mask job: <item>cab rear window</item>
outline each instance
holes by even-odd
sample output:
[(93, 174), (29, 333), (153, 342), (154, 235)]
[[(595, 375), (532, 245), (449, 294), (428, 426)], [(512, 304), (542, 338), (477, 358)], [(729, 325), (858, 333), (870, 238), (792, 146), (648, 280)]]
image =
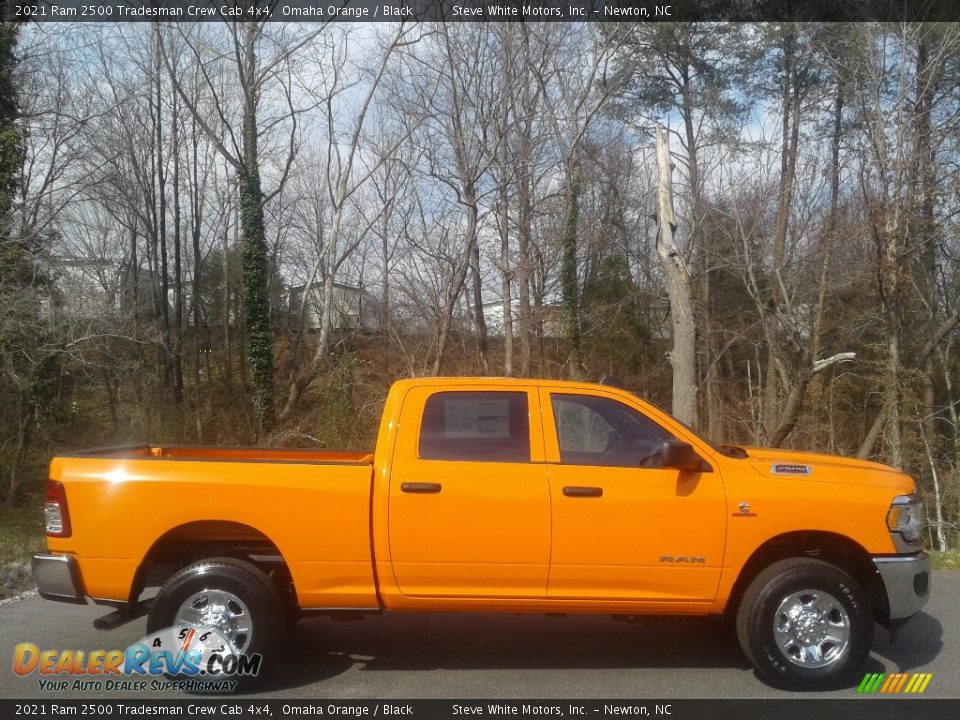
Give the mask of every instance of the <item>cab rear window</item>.
[(528, 462), (530, 458), (529, 414), (527, 394), (522, 392), (438, 392), (429, 397), (425, 405), (419, 440), (419, 458), (424, 459), (484, 461), (493, 462)]

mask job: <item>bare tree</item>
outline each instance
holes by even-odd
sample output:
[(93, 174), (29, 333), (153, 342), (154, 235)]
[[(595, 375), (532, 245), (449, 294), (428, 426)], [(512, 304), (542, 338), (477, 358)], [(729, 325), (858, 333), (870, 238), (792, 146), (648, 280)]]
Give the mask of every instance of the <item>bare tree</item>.
[[(398, 49), (419, 42), (420, 32), (416, 27), (401, 23), (386, 42), (350, 128), (345, 147), (341, 150), (340, 137), (336, 130), (335, 100), (343, 90), (342, 68), (335, 59), (330, 63), (331, 75), (319, 101), (324, 110), (327, 128), (326, 191), (331, 217), (323, 248), (307, 278), (306, 286), (308, 290), (323, 267), (323, 293), (322, 312), (317, 345), (309, 362), (291, 380), (286, 400), (280, 413), (280, 420), (287, 420), (295, 410), (304, 391), (321, 370), (329, 349), (331, 325), (333, 314), (333, 292), (337, 270), (362, 241), (367, 233), (357, 234), (345, 248), (340, 246), (343, 220), (347, 202), (389, 156), (393, 148), (389, 148), (376, 163), (355, 175), (354, 168), (367, 116), (392, 56)], [(304, 293), (305, 304), (309, 293)]]
[(543, 26), (531, 39), (543, 46), (539, 54), (546, 60), (542, 66), (534, 69), (535, 78), (541, 89), (547, 119), (552, 130), (551, 140), (557, 152), (557, 165), (562, 178), (564, 197), (565, 219), (561, 238), (562, 254), (561, 281), (565, 333), (569, 352), (567, 372), (572, 378), (580, 377), (583, 371), (578, 300), (578, 205), (580, 201), (581, 149), (593, 122), (613, 92), (614, 85), (604, 82), (617, 48), (596, 32), (585, 35), (579, 26)]
[(476, 333), (477, 361), (483, 373), (488, 367), (488, 340), (483, 305), (479, 232), (483, 213), (483, 198), (491, 190), (483, 184), (490, 162), (487, 144), (490, 135), (493, 110), (491, 104), (495, 95), (495, 60), (490, 51), (494, 30), (484, 25), (442, 24), (420, 50), (405, 57), (408, 75), (416, 80), (408, 97), (398, 99), (402, 112), (419, 126), (412, 136), (422, 160), (418, 171), (451, 194), (463, 214), (463, 231), (454, 233), (457, 259), (444, 282), (436, 332), (432, 373), (439, 374), (442, 370), (455, 314), (469, 277), (471, 281), (471, 313)]
[[(175, 32), (200, 71), (208, 93), (206, 99), (214, 108), (213, 119), (184, 88), (177, 75), (171, 56), (175, 50), (167, 28), (157, 24), (158, 46), (173, 85), (191, 115), (236, 173), (240, 202), (241, 250), (243, 277), (242, 301), (246, 357), (251, 379), (253, 415), (259, 432), (263, 432), (265, 422), (273, 413), (273, 337), (270, 324), (269, 268), (263, 206), (281, 191), (296, 156), (298, 137), (298, 118), (302, 111), (294, 105), (290, 66), (298, 52), (324, 30), (314, 28), (291, 35), (278, 32), (274, 37), (265, 38), (268, 25), (265, 21), (225, 22), (228, 38), (227, 47), (216, 51), (217, 45), (181, 25), (175, 26)], [(286, 158), (274, 189), (266, 193), (262, 190), (260, 148), (265, 131), (284, 121), (289, 127)], [(231, 120), (227, 105), (231, 98), (225, 96), (210, 67), (223, 67), (227, 62), (239, 85), (240, 127), (238, 133)], [(265, 123), (260, 116), (261, 103), (274, 86), (279, 88), (280, 115)], [(248, 7), (256, 7), (262, 0), (248, 0)]]

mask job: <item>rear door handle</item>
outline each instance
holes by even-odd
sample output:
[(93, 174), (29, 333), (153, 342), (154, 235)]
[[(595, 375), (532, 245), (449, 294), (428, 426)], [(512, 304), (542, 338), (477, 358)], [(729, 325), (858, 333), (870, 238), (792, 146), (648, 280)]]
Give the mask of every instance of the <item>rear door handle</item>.
[(412, 482), (408, 483), (401, 483), (401, 489), (403, 493), (435, 494), (441, 492), (442, 486), (440, 483), (423, 482)]
[(563, 494), (567, 497), (602, 497), (603, 493), (603, 488), (599, 487), (579, 486), (567, 486), (563, 488)]

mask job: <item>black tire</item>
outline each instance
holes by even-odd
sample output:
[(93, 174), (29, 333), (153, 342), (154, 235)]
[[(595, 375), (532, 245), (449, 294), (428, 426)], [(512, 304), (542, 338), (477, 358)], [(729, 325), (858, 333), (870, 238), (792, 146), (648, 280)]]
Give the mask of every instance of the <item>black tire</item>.
[[(756, 576), (744, 594), (737, 613), (737, 636), (742, 649), (761, 677), (777, 687), (799, 690), (826, 690), (850, 685), (864, 666), (873, 644), (873, 614), (866, 594), (856, 581), (843, 571), (825, 562), (804, 558), (793, 558), (774, 563)], [(834, 642), (842, 638), (847, 627), (845, 642)]]
[[(232, 558), (212, 558), (197, 562), (178, 571), (163, 585), (154, 601), (148, 616), (147, 631), (149, 635), (173, 626), (182, 605), (193, 596), (204, 591), (228, 593), (240, 600), (251, 627), (250, 638), (237, 650), (248, 655), (259, 654), (263, 657), (260, 676), (269, 666), (286, 626), (285, 613), (282, 600), (275, 585), (259, 568), (245, 561)], [(247, 685), (254, 678), (237, 676), (229, 678)]]

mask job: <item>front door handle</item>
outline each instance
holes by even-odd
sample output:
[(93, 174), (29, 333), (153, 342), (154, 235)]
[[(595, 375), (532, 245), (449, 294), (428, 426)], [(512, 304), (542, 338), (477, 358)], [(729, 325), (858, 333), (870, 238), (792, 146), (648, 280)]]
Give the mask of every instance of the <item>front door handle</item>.
[(440, 483), (424, 482), (410, 482), (401, 484), (401, 491), (405, 493), (434, 494), (441, 492), (442, 486)]
[(563, 495), (567, 497), (602, 497), (603, 493), (603, 488), (599, 487), (579, 486), (567, 486), (563, 488)]

